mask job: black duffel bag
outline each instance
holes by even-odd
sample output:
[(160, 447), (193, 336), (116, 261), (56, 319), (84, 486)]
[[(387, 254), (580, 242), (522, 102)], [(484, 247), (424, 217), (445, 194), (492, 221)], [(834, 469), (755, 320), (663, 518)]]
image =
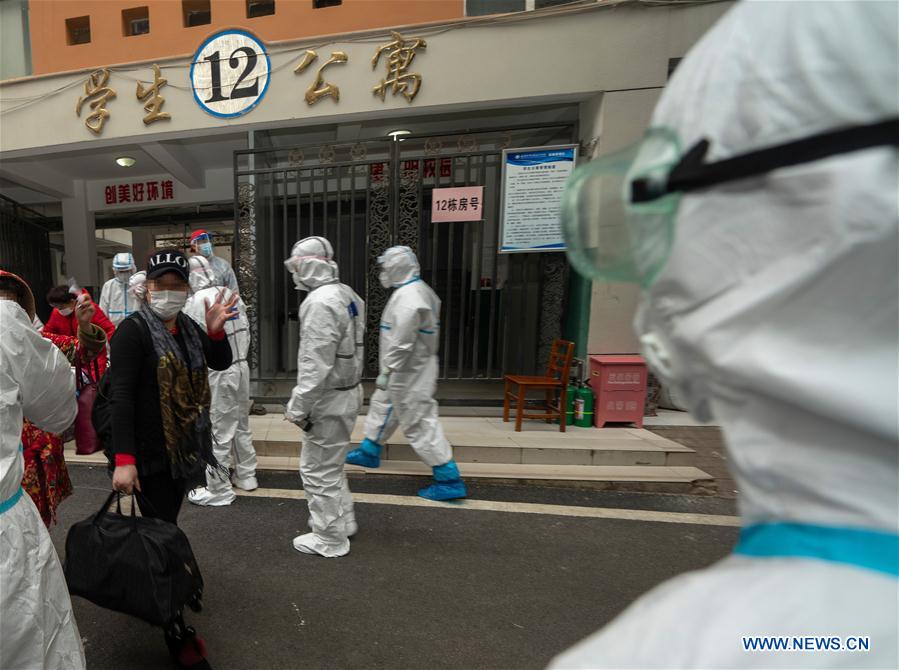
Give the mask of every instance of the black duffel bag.
[[(152, 624), (164, 626), (170, 623), (187, 604), (196, 609), (202, 594), (203, 580), (188, 539), (179, 527), (162, 519), (136, 515), (135, 507), (155, 514), (152, 505), (140, 492), (135, 491), (129, 516), (121, 513), (121, 494), (113, 491), (97, 513), (73, 525), (67, 535), (64, 571), (70, 593), (85, 598), (102, 607), (134, 616)], [(118, 495), (116, 512), (107, 511)]]

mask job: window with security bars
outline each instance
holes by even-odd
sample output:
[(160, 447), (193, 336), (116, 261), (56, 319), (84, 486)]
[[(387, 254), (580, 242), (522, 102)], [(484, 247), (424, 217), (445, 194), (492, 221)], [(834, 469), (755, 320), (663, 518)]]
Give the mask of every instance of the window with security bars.
[(149, 7), (143, 6), (122, 10), (123, 36), (137, 36), (150, 33)]
[(67, 45), (73, 45), (86, 44), (91, 42), (90, 16), (82, 16), (73, 18), (66, 19), (66, 27)]

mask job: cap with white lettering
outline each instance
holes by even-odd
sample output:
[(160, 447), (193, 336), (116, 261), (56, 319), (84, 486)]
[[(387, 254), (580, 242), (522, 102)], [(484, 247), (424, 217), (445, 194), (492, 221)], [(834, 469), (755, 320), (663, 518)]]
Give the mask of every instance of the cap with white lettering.
[(147, 269), (147, 279), (154, 279), (159, 277), (168, 272), (173, 272), (177, 274), (185, 281), (189, 281), (189, 263), (184, 254), (176, 250), (162, 250), (152, 254), (148, 260)]

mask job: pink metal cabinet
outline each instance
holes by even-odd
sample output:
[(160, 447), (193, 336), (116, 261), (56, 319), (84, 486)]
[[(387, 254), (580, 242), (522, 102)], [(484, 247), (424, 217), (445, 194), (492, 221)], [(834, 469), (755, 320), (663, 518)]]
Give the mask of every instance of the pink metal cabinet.
[(620, 422), (633, 423), (642, 429), (647, 385), (647, 369), (644, 359), (637, 355), (592, 355), (590, 359), (590, 383), (595, 395), (594, 423), (598, 429), (610, 422)]

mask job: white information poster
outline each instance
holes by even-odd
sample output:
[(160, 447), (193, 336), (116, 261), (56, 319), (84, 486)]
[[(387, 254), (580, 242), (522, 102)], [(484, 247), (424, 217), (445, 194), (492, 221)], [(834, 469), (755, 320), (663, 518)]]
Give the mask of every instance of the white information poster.
[(560, 145), (539, 148), (507, 149), (503, 151), (503, 166), (500, 253), (561, 251), (565, 249), (560, 220), (560, 208), (562, 191), (575, 166), (577, 155), (577, 145)]

